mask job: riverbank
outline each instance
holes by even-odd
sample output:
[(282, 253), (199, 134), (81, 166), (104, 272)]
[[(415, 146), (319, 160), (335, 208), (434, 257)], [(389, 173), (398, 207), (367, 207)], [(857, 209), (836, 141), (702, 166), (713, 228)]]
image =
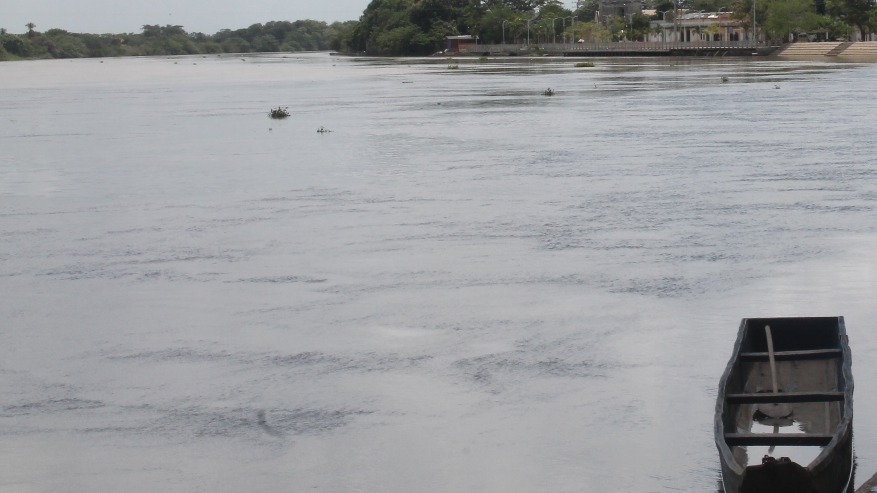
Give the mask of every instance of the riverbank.
[(744, 41), (667, 42), (643, 42), (633, 41), (629, 42), (563, 43), (553, 43), (529, 45), (525, 44), (488, 44), (468, 46), (458, 54), (485, 56), (530, 56), (599, 57), (690, 56), (736, 56), (768, 56), (780, 46), (773, 46), (768, 44)]
[(831, 57), (853, 61), (877, 61), (877, 42), (800, 42), (775, 46), (742, 42), (667, 43), (661, 42), (620, 42), (567, 44), (546, 44), (535, 46), (508, 44), (493, 45), (487, 44), (469, 48), (467, 52), (455, 53), (454, 56), (527, 57), (537, 56), (588, 57), (678, 57), (682, 56), (711, 57), (769, 57), (804, 59)]

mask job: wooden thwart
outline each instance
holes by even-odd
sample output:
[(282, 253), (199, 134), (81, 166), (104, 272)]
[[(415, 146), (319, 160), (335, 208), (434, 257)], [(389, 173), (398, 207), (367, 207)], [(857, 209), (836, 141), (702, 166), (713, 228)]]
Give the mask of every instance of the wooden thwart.
[(726, 433), (725, 438), (729, 446), (826, 446), (832, 439), (834, 435), (828, 434), (768, 434), (746, 433)]
[[(773, 353), (777, 361), (796, 360), (829, 359), (842, 357), (842, 351), (839, 349), (818, 349), (814, 350), (782, 351)], [(769, 358), (769, 352), (744, 352), (739, 354), (742, 361), (767, 361)]]
[(751, 404), (774, 403), (791, 403), (824, 402), (843, 401), (845, 394), (842, 392), (784, 392), (775, 394), (771, 393), (735, 393), (726, 395), (727, 402), (733, 404)]

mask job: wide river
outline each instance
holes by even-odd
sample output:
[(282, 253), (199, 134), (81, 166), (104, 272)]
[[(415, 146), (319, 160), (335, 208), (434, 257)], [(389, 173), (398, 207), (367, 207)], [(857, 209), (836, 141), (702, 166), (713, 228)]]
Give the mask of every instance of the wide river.
[[(310, 54), (292, 55), (3, 62), (0, 74), (0, 492), (144, 492), (511, 493), (716, 491), (720, 472), (712, 431), (716, 389), (743, 316), (845, 316), (855, 361), (857, 486), (877, 471), (877, 105), (873, 100), (877, 65), (752, 59), (596, 59), (594, 68), (576, 68), (574, 59), (434, 60), (357, 59)], [(287, 106), (292, 117), (272, 121), (268, 111)]]

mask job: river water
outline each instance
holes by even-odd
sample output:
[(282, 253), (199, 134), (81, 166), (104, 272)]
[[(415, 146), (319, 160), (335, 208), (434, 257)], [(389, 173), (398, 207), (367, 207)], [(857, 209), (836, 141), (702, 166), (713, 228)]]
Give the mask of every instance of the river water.
[[(845, 316), (855, 360), (857, 486), (877, 471), (876, 364), (877, 348), (877, 112), (872, 97), (877, 65), (747, 59), (596, 59), (594, 68), (576, 68), (573, 60), (371, 60), (311, 55), (288, 55), (5, 62), (0, 70), (0, 492), (114, 492), (611, 492), (716, 491), (720, 471), (711, 428), (716, 388), (743, 316)], [(268, 110), (288, 106), (291, 118), (271, 121)]]

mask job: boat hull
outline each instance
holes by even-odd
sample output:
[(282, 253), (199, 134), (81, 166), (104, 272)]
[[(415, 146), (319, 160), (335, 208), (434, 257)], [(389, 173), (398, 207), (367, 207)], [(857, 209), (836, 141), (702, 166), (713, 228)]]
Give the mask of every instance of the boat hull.
[(761, 466), (762, 454), (778, 458), (788, 454), (797, 467), (782, 465), (789, 470), (800, 471), (810, 488), (795, 487), (794, 491), (810, 491), (820, 493), (840, 493), (852, 490), (852, 404), (853, 386), (850, 352), (843, 317), (806, 317), (802, 318), (775, 318), (743, 319), (731, 358), (719, 383), (715, 420), (715, 437), (722, 468), (722, 480), (725, 493), (745, 493), (763, 491), (782, 492), (759, 478), (776, 477), (773, 463)]

